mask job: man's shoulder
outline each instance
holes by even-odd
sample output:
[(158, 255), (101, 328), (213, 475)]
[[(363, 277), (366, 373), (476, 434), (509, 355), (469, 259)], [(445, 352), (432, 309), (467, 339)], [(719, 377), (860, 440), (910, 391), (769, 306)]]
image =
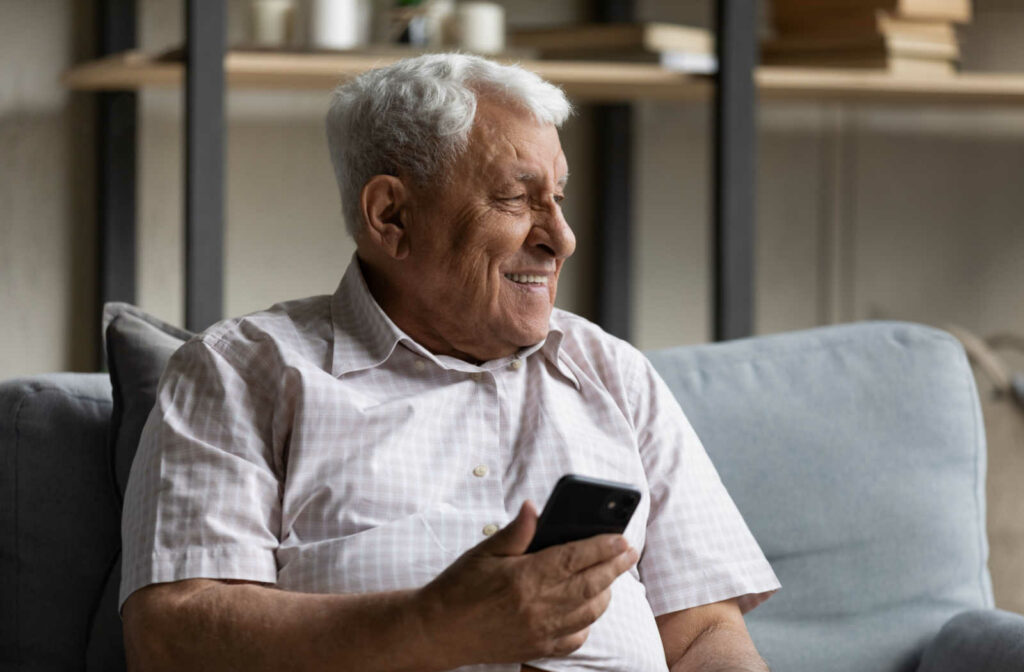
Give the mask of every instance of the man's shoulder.
[(199, 342), (238, 365), (248, 365), (256, 361), (284, 364), (296, 359), (319, 363), (326, 361), (333, 335), (329, 294), (279, 302), (268, 308), (218, 322), (194, 337), (192, 341)]
[(560, 351), (580, 366), (593, 369), (597, 372), (613, 372), (630, 375), (647, 360), (640, 351), (627, 341), (609, 333), (593, 322), (579, 315), (560, 309), (554, 309), (550, 321), (551, 328), (562, 333)]

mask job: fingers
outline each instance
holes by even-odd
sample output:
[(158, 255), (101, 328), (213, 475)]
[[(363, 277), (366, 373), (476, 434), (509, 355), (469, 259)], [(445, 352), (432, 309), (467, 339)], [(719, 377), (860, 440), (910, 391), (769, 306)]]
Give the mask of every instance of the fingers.
[(586, 639), (591, 625), (598, 620), (608, 608), (612, 596), (611, 585), (617, 577), (627, 570), (636, 562), (638, 554), (633, 548), (607, 561), (591, 567), (577, 574), (566, 582), (567, 593), (570, 597), (570, 603), (575, 603), (577, 606), (559, 618), (557, 628), (549, 634), (555, 641), (554, 647), (562, 652), (554, 655), (567, 655), (581, 646)]
[(587, 628), (595, 622), (607, 609), (610, 603), (612, 594), (609, 587), (598, 593), (595, 597), (584, 602), (570, 612), (563, 616), (556, 631), (552, 633), (555, 637), (563, 637)]
[(557, 584), (552, 596), (557, 595), (556, 599), (561, 613), (557, 620), (557, 629), (549, 634), (558, 637), (567, 636), (589, 626), (601, 616), (607, 608), (611, 598), (611, 586), (615, 579), (634, 565), (638, 558), (638, 552), (630, 547), (628, 550), (561, 580)]
[(584, 627), (565, 636), (560, 637), (553, 642), (550, 653), (546, 654), (551, 657), (563, 657), (568, 655), (580, 648), (585, 642), (589, 635), (589, 627)]
[(616, 556), (604, 562), (586, 569), (569, 578), (567, 582), (567, 592), (580, 600), (593, 600), (608, 589), (618, 576), (625, 572), (634, 565), (638, 558), (637, 550), (631, 548), (627, 551)]
[(585, 569), (607, 561), (626, 551), (629, 547), (627, 540), (622, 535), (604, 534), (586, 539), (550, 547), (535, 554), (553, 566), (556, 579), (565, 579)]

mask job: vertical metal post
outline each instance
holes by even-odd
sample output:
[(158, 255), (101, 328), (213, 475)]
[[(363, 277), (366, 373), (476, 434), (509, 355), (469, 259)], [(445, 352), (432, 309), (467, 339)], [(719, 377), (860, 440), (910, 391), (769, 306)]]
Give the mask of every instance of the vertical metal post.
[(186, 0), (186, 22), (185, 169), (185, 321), (187, 329), (199, 331), (223, 317), (224, 180), (224, 63), (226, 36), (226, 14), (224, 0)]
[(599, 105), (595, 110), (595, 131), (599, 139), (595, 149), (595, 165), (597, 173), (597, 271), (597, 321), (609, 333), (628, 340), (631, 335), (632, 268), (632, 225), (630, 196), (632, 160), (632, 111), (629, 104)]
[[(97, 99), (96, 189), (99, 265), (99, 305), (109, 301), (136, 302), (136, 167), (137, 97), (134, 91), (99, 92)], [(98, 39), (97, 46), (98, 56), (104, 56), (135, 48), (136, 42), (136, 16), (134, 0), (99, 0), (96, 6)]]
[(715, 95), (714, 208), (714, 240), (713, 319), (715, 340), (727, 340), (749, 336), (753, 333), (754, 315), (754, 245), (756, 133), (756, 91), (754, 77), (757, 57), (756, 3), (751, 0), (718, 0), (716, 10), (716, 38), (718, 65), (718, 79)]
[[(631, 337), (632, 265), (632, 219), (631, 215), (632, 149), (632, 105), (626, 104), (595, 105), (595, 138), (596, 226), (595, 237), (597, 242), (596, 321), (610, 333), (627, 340)], [(633, 3), (629, 0), (603, 0), (600, 4), (595, 18), (601, 22), (625, 22), (633, 19)]]

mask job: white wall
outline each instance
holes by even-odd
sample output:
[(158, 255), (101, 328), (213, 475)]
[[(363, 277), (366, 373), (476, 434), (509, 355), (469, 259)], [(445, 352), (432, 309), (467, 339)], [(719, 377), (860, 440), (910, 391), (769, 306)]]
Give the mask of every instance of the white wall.
[[(758, 159), (757, 328), (764, 333), (881, 316), (940, 324), (953, 320), (981, 332), (1024, 329), (1024, 234), (1018, 223), (1024, 197), (1024, 108), (764, 102), (759, 116)], [(0, 315), (0, 377), (91, 366), (98, 326), (93, 310), (95, 283), (90, 95), (66, 93), (56, 81), (62, 69), (88, 54), (89, 12), (72, 0), (0, 0)], [(353, 248), (344, 233), (321, 128), (327, 93), (233, 92), (228, 95), (226, 309), (230, 315), (255, 310), (281, 299), (332, 291)], [(645, 348), (703, 341), (709, 336), (708, 286), (710, 119), (706, 104), (644, 103), (636, 105), (635, 135), (636, 343)], [(140, 94), (139, 304), (168, 320), (182, 322), (180, 92), (151, 90)], [(574, 173), (566, 212), (577, 231), (580, 249), (563, 276), (560, 305), (590, 315), (593, 272), (590, 178), (592, 116), (585, 109), (567, 125), (562, 138)], [(1024, 70), (1024, 7), (1010, 0), (976, 0), (977, 20), (964, 32), (967, 69)], [(140, 44), (151, 51), (176, 46), (181, 40), (181, 1), (140, 0)], [(587, 2), (509, 2), (511, 23), (519, 25), (567, 21), (584, 13)], [(709, 24), (708, 2), (639, 1), (639, 18)], [(231, 0), (232, 36), (240, 35), (245, 2)]]

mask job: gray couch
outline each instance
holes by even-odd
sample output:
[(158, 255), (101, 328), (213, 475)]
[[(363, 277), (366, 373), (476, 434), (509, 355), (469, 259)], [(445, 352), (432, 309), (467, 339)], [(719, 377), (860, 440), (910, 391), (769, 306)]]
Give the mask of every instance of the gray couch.
[[(984, 500), (985, 452), (982, 424), (971, 372), (958, 342), (940, 331), (908, 324), (874, 322), (652, 353), (650, 357), (680, 400), (783, 584), (781, 592), (747, 616), (753, 639), (773, 669), (782, 672), (972, 672), (1024, 670), (1024, 617), (994, 609), (987, 569)], [(134, 450), (108, 438), (112, 404), (110, 379), (100, 374), (52, 374), (5, 382), (0, 392), (0, 670), (123, 670), (120, 622), (116, 610), (122, 477)]]

